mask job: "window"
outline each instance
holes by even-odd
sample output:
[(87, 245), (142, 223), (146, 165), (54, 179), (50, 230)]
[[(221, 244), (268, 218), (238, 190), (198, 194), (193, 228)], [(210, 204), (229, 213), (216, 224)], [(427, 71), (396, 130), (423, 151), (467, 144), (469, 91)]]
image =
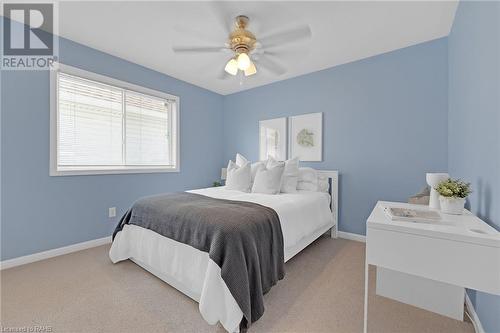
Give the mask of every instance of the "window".
[(144, 88), (67, 66), (59, 65), (59, 70), (52, 73), (51, 154), (51, 175), (66, 175), (145, 172), (166, 172), (179, 170), (178, 129), (178, 97)]

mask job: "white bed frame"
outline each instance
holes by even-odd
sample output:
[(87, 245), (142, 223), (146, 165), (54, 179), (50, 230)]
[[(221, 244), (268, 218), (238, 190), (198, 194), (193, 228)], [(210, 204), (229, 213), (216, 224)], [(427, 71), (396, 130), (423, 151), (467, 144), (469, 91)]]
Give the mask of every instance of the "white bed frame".
[(329, 192), (331, 199), (331, 204), (330, 208), (332, 212), (333, 220), (334, 224), (331, 229), (331, 238), (338, 238), (338, 206), (339, 176), (338, 171), (334, 170), (317, 170), (319, 179), (321, 177), (327, 178), (329, 181)]
[(285, 263), (292, 258), (301, 251), (326, 232), (330, 231), (331, 238), (338, 238), (338, 171), (334, 170), (317, 170), (318, 174), (318, 178), (328, 179), (329, 184), (330, 204), (330, 208), (332, 213), (333, 221), (333, 225), (328, 225), (307, 237), (294, 247), (288, 254), (285, 258)]

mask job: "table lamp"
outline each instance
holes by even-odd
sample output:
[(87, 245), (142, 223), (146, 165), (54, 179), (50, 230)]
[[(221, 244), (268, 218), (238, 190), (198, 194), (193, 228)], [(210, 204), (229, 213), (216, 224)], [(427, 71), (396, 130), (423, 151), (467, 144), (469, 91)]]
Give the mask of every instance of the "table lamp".
[(427, 183), (431, 188), (429, 204), (429, 208), (440, 209), (439, 197), (439, 193), (435, 190), (435, 188), (440, 182), (449, 178), (449, 174), (447, 173), (427, 173), (426, 175), (426, 179)]

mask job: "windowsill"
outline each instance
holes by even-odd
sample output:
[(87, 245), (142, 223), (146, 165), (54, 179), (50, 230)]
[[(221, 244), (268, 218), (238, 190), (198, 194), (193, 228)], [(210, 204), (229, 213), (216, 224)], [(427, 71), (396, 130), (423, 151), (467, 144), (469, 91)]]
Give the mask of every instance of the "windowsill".
[(66, 176), (89, 175), (95, 175), (118, 174), (133, 174), (158, 173), (165, 173), (180, 172), (180, 167), (168, 167), (164, 166), (152, 167), (151, 166), (143, 167), (138, 166), (136, 167), (118, 167), (114, 166), (112, 167), (98, 167), (94, 168), (84, 167), (65, 167), (51, 168), (50, 172), (50, 176)]

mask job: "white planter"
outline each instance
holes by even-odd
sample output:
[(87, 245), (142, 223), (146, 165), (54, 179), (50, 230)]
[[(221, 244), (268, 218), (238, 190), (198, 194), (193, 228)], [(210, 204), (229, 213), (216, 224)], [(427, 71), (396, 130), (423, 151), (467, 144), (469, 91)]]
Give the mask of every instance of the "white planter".
[(463, 212), (464, 207), (465, 203), (465, 198), (456, 198), (440, 196), (439, 198), (441, 210), (444, 213), (448, 214), (461, 215)]

